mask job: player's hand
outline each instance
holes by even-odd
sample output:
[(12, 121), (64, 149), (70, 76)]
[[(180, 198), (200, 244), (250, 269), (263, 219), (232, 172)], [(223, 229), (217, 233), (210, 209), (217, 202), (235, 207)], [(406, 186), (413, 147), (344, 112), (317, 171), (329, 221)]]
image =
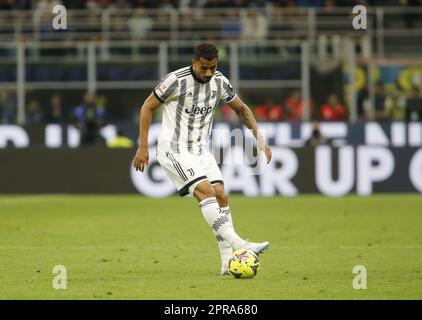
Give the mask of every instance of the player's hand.
[(265, 154), (267, 159), (267, 163), (269, 163), (271, 160), (272, 156), (272, 152), (268, 144), (266, 144), (265, 147)]
[(272, 153), (270, 148), (269, 145), (263, 142), (259, 144), (258, 145), (258, 155), (261, 156), (262, 154), (262, 152), (264, 152), (268, 163), (270, 162), (272, 157)]
[(145, 168), (149, 163), (149, 154), (148, 147), (145, 147), (139, 146), (136, 153), (134, 160), (134, 169), (135, 167), (136, 171), (140, 171), (143, 172)]

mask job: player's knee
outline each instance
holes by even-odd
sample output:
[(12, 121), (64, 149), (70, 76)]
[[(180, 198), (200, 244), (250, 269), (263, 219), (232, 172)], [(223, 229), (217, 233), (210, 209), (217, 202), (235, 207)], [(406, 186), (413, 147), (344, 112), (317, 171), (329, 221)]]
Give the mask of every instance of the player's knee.
[(204, 199), (212, 197), (216, 197), (216, 192), (212, 186), (207, 182), (204, 181), (199, 184), (198, 185), (195, 189), (194, 192), (194, 196), (200, 201), (202, 201)]
[(220, 192), (216, 192), (216, 197), (218, 202), (220, 206), (220, 207), (224, 207), (228, 206), (228, 198), (224, 191)]
[(207, 189), (206, 192), (206, 196), (209, 197), (217, 197), (216, 191), (211, 187)]
[(212, 187), (207, 189), (202, 189), (201, 191), (197, 192), (194, 194), (199, 201), (201, 201), (208, 198), (216, 197), (216, 193), (214, 189)]

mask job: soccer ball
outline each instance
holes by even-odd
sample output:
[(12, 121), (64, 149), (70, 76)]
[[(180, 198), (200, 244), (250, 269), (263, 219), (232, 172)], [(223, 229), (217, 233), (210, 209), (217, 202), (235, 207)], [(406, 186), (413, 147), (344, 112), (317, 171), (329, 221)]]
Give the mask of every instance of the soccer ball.
[(233, 255), (228, 264), (228, 269), (231, 274), (236, 278), (253, 278), (257, 273), (260, 268), (260, 264), (258, 256), (253, 252), (249, 250), (241, 249), (233, 251)]

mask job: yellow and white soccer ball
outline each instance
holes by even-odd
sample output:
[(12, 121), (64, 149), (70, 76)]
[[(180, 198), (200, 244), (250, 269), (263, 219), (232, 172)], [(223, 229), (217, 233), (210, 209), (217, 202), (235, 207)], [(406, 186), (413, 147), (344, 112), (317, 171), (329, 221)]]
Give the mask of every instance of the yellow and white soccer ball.
[(228, 264), (228, 269), (231, 274), (236, 278), (240, 279), (249, 278), (253, 278), (257, 273), (260, 268), (260, 264), (258, 256), (253, 252), (249, 250), (241, 249), (233, 251), (233, 255)]

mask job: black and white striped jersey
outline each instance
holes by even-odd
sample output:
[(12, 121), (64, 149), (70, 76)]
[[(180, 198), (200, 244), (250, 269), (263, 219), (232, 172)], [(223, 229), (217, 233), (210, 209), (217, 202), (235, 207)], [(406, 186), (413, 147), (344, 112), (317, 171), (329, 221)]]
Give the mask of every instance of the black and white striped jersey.
[(236, 96), (233, 88), (228, 79), (221, 72), (216, 71), (214, 75), (209, 82), (203, 83), (195, 76), (192, 66), (177, 70), (166, 75), (156, 87), (153, 92), (159, 100), (163, 103), (163, 115), (162, 126), (158, 144), (161, 147), (167, 148), (173, 152), (179, 152), (183, 149), (196, 154), (202, 153), (203, 148), (207, 145), (211, 132), (213, 121), (214, 112), (220, 101), (227, 103), (231, 102)]

